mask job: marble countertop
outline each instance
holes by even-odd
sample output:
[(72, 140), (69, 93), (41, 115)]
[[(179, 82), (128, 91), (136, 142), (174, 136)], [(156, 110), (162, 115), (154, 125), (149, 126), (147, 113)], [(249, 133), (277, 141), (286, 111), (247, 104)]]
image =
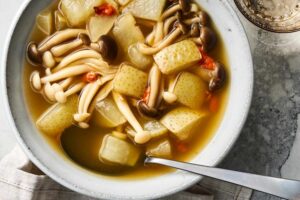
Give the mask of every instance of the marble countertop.
[[(300, 32), (287, 34), (277, 34), (264, 31), (256, 27), (239, 14), (241, 20), (244, 26), (250, 42), (254, 63), (255, 81), (254, 94), (251, 109), (246, 123), (237, 142), (229, 154), (219, 166), (224, 168), (278, 177), (300, 179), (300, 91)], [(9, 27), (14, 15), (23, 1), (21, 0), (14, 0), (10, 1), (0, 0), (0, 39), (0, 46), (2, 47), (6, 37)], [(0, 98), (0, 159), (12, 149), (16, 142), (9, 128), (3, 109), (3, 103)], [(276, 200), (280, 198), (258, 192), (254, 192), (252, 200)], [(229, 0), (233, 7), (237, 10), (232, 0)], [(2, 55), (2, 49), (0, 49), (0, 55)]]

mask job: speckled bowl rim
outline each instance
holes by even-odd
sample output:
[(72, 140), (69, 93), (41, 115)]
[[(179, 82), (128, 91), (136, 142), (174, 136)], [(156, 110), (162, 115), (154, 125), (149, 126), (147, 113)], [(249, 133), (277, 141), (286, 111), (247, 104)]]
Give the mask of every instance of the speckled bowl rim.
[[(18, 142), (26, 154), (34, 164), (53, 179), (68, 188), (86, 195), (99, 198), (126, 199), (154, 199), (170, 195), (183, 190), (198, 182), (201, 178), (201, 176), (192, 175), (188, 173), (177, 171), (169, 176), (178, 174), (183, 177), (174, 178), (169, 180), (183, 179), (183, 183), (165, 191), (156, 193), (141, 193), (135, 196), (133, 195), (129, 196), (125, 193), (114, 193), (105, 191), (93, 192), (84, 187), (69, 180), (70, 178), (63, 177), (63, 175), (59, 176), (57, 172), (53, 171), (50, 163), (42, 163), (41, 161), (31, 149), (31, 148), (23, 138), (22, 135), (22, 131), (17, 128), (18, 126), (14, 121), (14, 117), (12, 113), (13, 108), (10, 105), (9, 92), (8, 92), (6, 76), (7, 60), (12, 37), (13, 35), (20, 17), (31, 1), (30, 0), (24, 2), (18, 11), (10, 29), (9, 30), (4, 48), (1, 69), (1, 96), (4, 100), (4, 105), (7, 117)], [(246, 63), (248, 75), (245, 77), (249, 84), (244, 88), (246, 91), (246, 97), (244, 97), (242, 104), (242, 110), (239, 115), (235, 125), (232, 125), (233, 132), (227, 140), (225, 146), (220, 150), (218, 155), (208, 163), (208, 165), (215, 166), (225, 157), (237, 139), (242, 128), (246, 120), (251, 103), (253, 88), (253, 70), (252, 59), (248, 40), (242, 25), (233, 9), (227, 1), (221, 1), (223, 5), (232, 17), (238, 30), (238, 34), (244, 47)], [(218, 142), (214, 137), (210, 143)], [(140, 184), (146, 181), (136, 181)], [(194, 160), (200, 158), (196, 157)], [(102, 180), (105, 182), (108, 180)], [(136, 183), (130, 182), (132, 184)]]

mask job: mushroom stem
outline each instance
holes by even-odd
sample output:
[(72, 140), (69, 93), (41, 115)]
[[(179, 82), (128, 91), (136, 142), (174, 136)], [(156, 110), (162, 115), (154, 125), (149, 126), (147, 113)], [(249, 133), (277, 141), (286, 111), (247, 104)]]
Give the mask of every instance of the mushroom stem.
[(156, 30), (154, 40), (154, 44), (158, 43), (159, 42), (164, 38), (164, 30), (163, 32), (164, 23), (162, 22), (158, 22), (156, 26)]
[(73, 82), (74, 78), (75, 77), (70, 77), (64, 80), (60, 83), (59, 83), (63, 89), (65, 89)]
[(87, 58), (89, 59), (82, 59), (77, 61), (71, 64), (78, 65), (85, 64), (90, 66), (91, 67), (100, 74), (104, 76), (107, 75), (116, 74), (118, 70), (118, 68), (116, 67), (109, 66), (107, 63), (101, 60), (92, 58)]
[(154, 47), (150, 47), (143, 43), (138, 43), (137, 46), (140, 52), (146, 55), (152, 55), (158, 52), (164, 48), (165, 47), (169, 45), (180, 35), (182, 31), (178, 28), (177, 28), (167, 36), (160, 42)]
[(157, 103), (157, 99), (159, 94), (160, 89), (161, 77), (161, 72), (156, 64), (154, 64), (150, 71), (149, 78), (150, 78), (149, 81), (150, 91), (149, 98), (147, 102), (147, 104), (150, 108), (154, 108), (155, 107)]
[(197, 16), (198, 17), (194, 17), (189, 19), (185, 19), (183, 22), (187, 25), (192, 25), (194, 23), (199, 23), (201, 21), (199, 17)]
[(69, 40), (78, 36), (78, 34), (82, 33), (86, 33), (86, 30), (84, 29), (65, 29), (67, 30), (58, 31), (43, 40), (38, 46), (38, 51), (43, 52), (44, 52), (61, 43), (65, 41)]
[(53, 74), (46, 76), (41, 79), (41, 82), (44, 84), (48, 82), (52, 82), (60, 80), (65, 78), (74, 76), (89, 72), (90, 71), (92, 71), (91, 67), (90, 67), (87, 65), (78, 65), (76, 66), (72, 66), (61, 70)]
[(132, 112), (126, 100), (121, 94), (114, 92), (112, 92), (113, 97), (115, 102), (121, 113), (122, 113), (129, 123), (134, 129), (136, 133), (143, 132), (143, 128), (142, 127)]
[(77, 83), (69, 88), (65, 93), (65, 94), (67, 97), (78, 92), (83, 89), (86, 84), (87, 83), (82, 82), (78, 82), (80, 83)]
[(78, 39), (75, 40), (71, 42), (55, 46), (51, 48), (51, 51), (53, 55), (57, 57), (61, 56), (74, 49), (82, 45), (83, 44), (82, 40)]
[(164, 12), (161, 16), (161, 21), (165, 20), (166, 18), (172, 15), (176, 12), (180, 10), (181, 10), (181, 6), (178, 4), (176, 4), (172, 6), (165, 11)]
[(90, 106), (88, 110), (88, 113), (92, 113), (95, 108), (95, 106), (98, 101), (102, 101), (104, 99), (109, 95), (113, 88), (113, 82), (112, 80), (110, 81), (103, 86), (98, 93), (94, 98), (93, 101)]
[(156, 31), (156, 27), (155, 25), (151, 33), (146, 37), (145, 42), (145, 43), (149, 45), (153, 45), (154, 44), (154, 40)]
[(173, 17), (170, 17), (164, 21), (164, 35), (167, 35), (169, 32), (171, 24), (172, 24), (176, 21), (177, 17), (175, 16), (171, 16)]
[(83, 49), (70, 54), (64, 58), (63, 59), (53, 70), (55, 72), (67, 66), (73, 62), (74, 62), (80, 59), (89, 58), (95, 58), (99, 59), (102, 58), (100, 54), (94, 50), (88, 49)]

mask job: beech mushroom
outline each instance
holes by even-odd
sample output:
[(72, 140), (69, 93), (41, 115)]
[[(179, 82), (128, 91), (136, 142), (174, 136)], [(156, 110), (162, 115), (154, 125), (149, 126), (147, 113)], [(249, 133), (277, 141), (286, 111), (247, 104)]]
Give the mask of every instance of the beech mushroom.
[(115, 77), (111, 75), (110, 76), (106, 76), (99, 78), (94, 82), (87, 84), (82, 93), (79, 100), (78, 113), (76, 114), (74, 114), (74, 120), (78, 122), (79, 122), (79, 126), (83, 128), (87, 128), (89, 127), (87, 123), (86, 124), (86, 120), (90, 117), (91, 113), (88, 112), (89, 107), (92, 102), (93, 99), (97, 93), (97, 92), (102, 85), (111, 80)]
[(168, 8), (165, 10), (161, 16), (161, 21), (165, 20), (168, 17), (172, 15), (176, 12), (180, 10), (182, 10), (182, 12), (188, 12), (190, 9), (190, 4), (186, 1), (188, 0), (179, 0), (178, 2), (172, 5)]
[(157, 116), (158, 112), (158, 108), (161, 102), (161, 91), (163, 83), (162, 76), (161, 72), (156, 64), (154, 64), (150, 71), (149, 76), (148, 85), (147, 89), (149, 93), (145, 98), (139, 101), (138, 100), (137, 107), (138, 111), (143, 115), (150, 117), (154, 117)]
[(160, 42), (155, 45), (154, 47), (150, 47), (143, 43), (138, 43), (137, 46), (140, 52), (146, 55), (152, 55), (158, 52), (167, 46), (171, 44), (177, 39), (177, 37), (181, 35), (182, 34), (186, 34), (187, 32), (187, 27), (182, 23), (179, 20), (175, 22), (173, 31), (168, 35)]
[(62, 56), (63, 55), (83, 45), (87, 45), (86, 46), (90, 45), (91, 41), (90, 42), (89, 36), (83, 33), (80, 33), (76, 39), (70, 42), (65, 43), (52, 47), (51, 50), (52, 54), (56, 57)]
[(211, 91), (215, 91), (219, 89), (224, 85), (226, 78), (226, 72), (223, 66), (218, 62), (216, 62), (214, 70), (211, 73), (211, 80), (209, 82), (209, 90)]
[(43, 52), (44, 52), (51, 49), (53, 47), (73, 38), (77, 37), (80, 33), (86, 33), (86, 30), (84, 29), (65, 29), (67, 30), (58, 31), (43, 40), (38, 46), (38, 51)]
[(33, 42), (30, 42), (28, 46), (27, 47), (27, 55), (26, 53), (27, 60), (29, 63), (33, 65), (37, 65), (42, 64), (42, 54), (37, 48), (37, 44)]
[(32, 72), (30, 79), (30, 83), (33, 90), (36, 91), (40, 91), (42, 89), (42, 85), (40, 75), (38, 71), (33, 71), (35, 72)]
[(176, 21), (177, 17), (178, 16), (174, 16), (170, 17), (164, 21), (164, 33), (166, 36), (169, 32), (171, 25)]
[(132, 112), (126, 100), (121, 94), (114, 92), (112, 92), (113, 97), (115, 102), (121, 113), (122, 113), (129, 123), (133, 128), (135, 130), (134, 141), (139, 144), (143, 144), (147, 142), (151, 139), (151, 136), (149, 132), (143, 130), (142, 126), (140, 124)]
[(71, 96), (71, 95), (76, 93), (82, 90), (86, 84), (87, 83), (81, 82), (79, 82), (73, 85), (67, 90), (64, 92), (65, 91), (60, 91), (56, 92), (54, 96), (55, 96), (56, 101), (60, 103), (65, 103), (67, 101), (67, 97)]
[(118, 47), (114, 39), (111, 37), (107, 35), (102, 35), (99, 39), (97, 43), (93, 43), (93, 44), (92, 48), (96, 50), (101, 54), (104, 59), (105, 60), (110, 63), (114, 61), (118, 54)]
[(200, 35), (201, 36), (192, 38), (194, 42), (198, 44), (199, 45), (201, 45), (204, 50), (207, 51), (211, 50), (215, 45), (217, 41), (217, 38), (213, 30), (207, 27), (203, 26), (200, 30)]
[(57, 81), (59, 80), (70, 77), (75, 76), (92, 71), (92, 69), (90, 66), (86, 65), (76, 65), (78, 66), (73, 66), (65, 68), (57, 72), (46, 76), (42, 78), (41, 79), (41, 83), (46, 84), (44, 83)]
[(43, 55), (42, 60), (43, 58), (43, 65), (47, 68), (51, 68), (55, 66), (56, 62), (51, 52), (50, 51), (46, 51)]
[(90, 49), (82, 49), (77, 51), (76, 51), (63, 58), (61, 62), (54, 68), (53, 69), (54, 72), (58, 71), (63, 68), (76, 61), (80, 59), (89, 58), (93, 58), (100, 59), (101, 57), (101, 55), (99, 53), (94, 50)]
[(154, 44), (155, 44), (161, 41), (164, 37), (164, 23), (162, 22), (158, 22), (156, 25), (156, 30), (154, 38)]

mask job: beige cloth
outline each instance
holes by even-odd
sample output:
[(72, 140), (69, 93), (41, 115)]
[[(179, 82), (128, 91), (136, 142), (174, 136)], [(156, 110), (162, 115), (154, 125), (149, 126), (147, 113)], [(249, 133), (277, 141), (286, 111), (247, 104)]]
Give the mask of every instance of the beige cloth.
[[(32, 164), (18, 146), (14, 150), (0, 161), (0, 199), (3, 200), (74, 200), (92, 200), (93, 198), (81, 195), (66, 188), (57, 183), (45, 175)], [(206, 179), (206, 178), (196, 185), (185, 191), (163, 199), (164, 200), (214, 200), (212, 199), (221, 200), (247, 200), (251, 198), (252, 190), (239, 186), (211, 179)]]

